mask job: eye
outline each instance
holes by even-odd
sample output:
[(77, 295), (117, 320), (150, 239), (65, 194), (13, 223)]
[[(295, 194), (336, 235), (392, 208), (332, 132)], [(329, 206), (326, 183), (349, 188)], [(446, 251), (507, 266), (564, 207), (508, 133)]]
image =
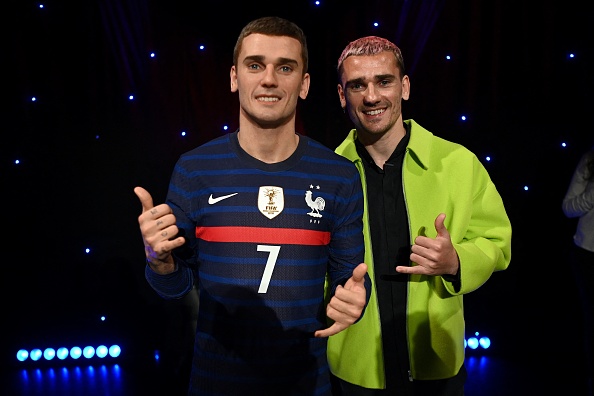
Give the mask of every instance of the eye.
[(293, 68), (289, 66), (288, 66), (284, 65), (286, 66), (281, 66), (280, 68), (281, 72), (285, 73), (289, 73), (293, 71)]
[(363, 89), (364, 89), (364, 85), (360, 83), (350, 83), (347, 88), (352, 91), (359, 91)]
[(248, 65), (248, 69), (252, 70), (256, 70), (260, 69), (260, 65), (256, 63), (251, 63), (253, 64)]

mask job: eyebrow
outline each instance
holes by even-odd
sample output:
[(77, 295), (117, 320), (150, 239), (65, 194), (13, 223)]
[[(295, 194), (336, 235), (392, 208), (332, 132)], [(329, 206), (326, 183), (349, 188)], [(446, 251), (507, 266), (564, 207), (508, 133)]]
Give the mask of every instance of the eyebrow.
[[(379, 75), (375, 75), (373, 78), (374, 81), (382, 81), (388, 79), (388, 80), (392, 80), (396, 79), (396, 76), (392, 74), (381, 74)], [(365, 79), (360, 77), (350, 80), (346, 81), (347, 86), (348, 85), (353, 84), (363, 84), (365, 80)]]
[[(292, 65), (296, 67), (300, 64), (297, 60), (289, 58), (288, 58), (281, 57), (276, 59), (274, 63), (277, 64), (288, 64)], [(264, 61), (266, 57), (262, 55), (252, 55), (250, 56), (246, 56), (244, 60), (244, 62), (249, 61), (255, 61), (261, 63), (265, 63)]]

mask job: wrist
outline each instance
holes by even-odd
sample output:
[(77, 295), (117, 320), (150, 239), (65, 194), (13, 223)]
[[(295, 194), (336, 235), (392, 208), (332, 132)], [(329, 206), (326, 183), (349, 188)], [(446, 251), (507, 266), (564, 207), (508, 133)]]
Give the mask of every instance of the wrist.
[(153, 259), (146, 258), (146, 263), (149, 268), (154, 272), (158, 274), (164, 275), (175, 272), (178, 269), (176, 263), (170, 255), (169, 260), (165, 261), (152, 258)]

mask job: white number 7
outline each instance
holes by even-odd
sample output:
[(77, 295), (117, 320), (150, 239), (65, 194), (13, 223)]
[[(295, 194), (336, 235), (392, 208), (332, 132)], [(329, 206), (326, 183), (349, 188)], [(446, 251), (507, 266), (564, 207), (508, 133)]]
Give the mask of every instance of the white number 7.
[(260, 284), (259, 288), (258, 293), (266, 293), (271, 279), (272, 275), (280, 250), (280, 246), (262, 245), (258, 245), (257, 248), (258, 251), (265, 251), (270, 253), (268, 257), (262, 278)]

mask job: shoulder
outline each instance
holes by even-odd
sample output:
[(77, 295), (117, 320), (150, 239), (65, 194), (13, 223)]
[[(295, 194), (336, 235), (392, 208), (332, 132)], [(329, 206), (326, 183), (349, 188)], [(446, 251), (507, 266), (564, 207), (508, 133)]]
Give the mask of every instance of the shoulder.
[(187, 156), (212, 152), (228, 151), (229, 148), (228, 143), (230, 142), (230, 138), (232, 134), (227, 134), (211, 140), (200, 145), (190, 150), (185, 152), (181, 155), (182, 157)]
[(594, 147), (593, 149), (583, 154), (581, 158), (581, 162), (587, 163), (588, 162), (594, 161)]
[(440, 163), (446, 159), (450, 159), (457, 162), (463, 160), (473, 161), (478, 160), (476, 156), (471, 150), (460, 144), (446, 139), (436, 135), (424, 128), (413, 120), (408, 120), (405, 122), (409, 123), (411, 136), (408, 148), (422, 163), (428, 166), (435, 165), (435, 162)]
[(305, 142), (308, 148), (308, 155), (335, 161), (339, 164), (347, 164), (353, 166), (352, 162), (323, 144), (316, 140), (308, 136), (300, 135), (300, 139), (304, 139)]
[(360, 184), (360, 176), (355, 164), (348, 159), (336, 153), (332, 150), (318, 141), (309, 137), (300, 135), (305, 147), (299, 159), (301, 171), (318, 175), (327, 180), (332, 180), (339, 183), (352, 184)]

